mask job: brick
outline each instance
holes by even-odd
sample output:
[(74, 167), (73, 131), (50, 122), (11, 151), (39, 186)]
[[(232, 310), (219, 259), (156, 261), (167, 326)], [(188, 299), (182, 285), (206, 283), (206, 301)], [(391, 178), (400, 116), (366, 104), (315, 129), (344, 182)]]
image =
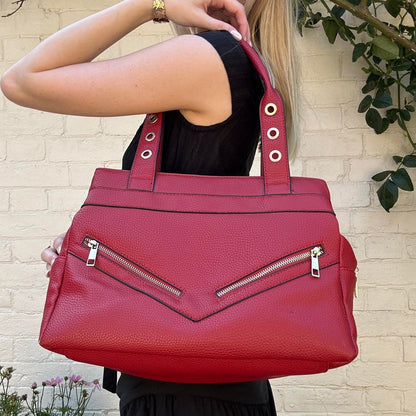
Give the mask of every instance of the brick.
[[(144, 119), (143, 115), (139, 116), (135, 116), (113, 117), (108, 117), (102, 119), (103, 132), (107, 135), (122, 136), (126, 136), (132, 139), (138, 129), (142, 123)], [(114, 137), (112, 140), (116, 140)]]
[(391, 310), (406, 310), (408, 305), (407, 291), (403, 289), (387, 288), (377, 287), (379, 288), (371, 288), (367, 290), (368, 298), (368, 305), (367, 303), (368, 310), (382, 310), (386, 311)]
[(345, 177), (346, 171), (344, 164), (344, 160), (340, 159), (331, 158), (325, 159), (314, 158), (313, 160), (306, 160), (304, 164), (305, 168), (305, 176), (318, 178), (325, 177), (325, 180), (334, 182), (341, 181)]
[(120, 159), (122, 156), (122, 142), (118, 139), (106, 137), (82, 138), (73, 138), (64, 140), (60, 139), (47, 140), (46, 145), (47, 158), (52, 161), (58, 162), (69, 161), (88, 161), (86, 162)]
[(341, 156), (345, 158), (349, 156), (361, 156), (362, 148), (361, 134), (353, 133), (348, 135), (344, 133), (339, 133), (337, 134), (330, 131), (319, 133), (309, 133), (305, 134), (302, 140), (301, 145), (299, 148), (299, 156), (310, 157), (323, 157), (328, 156), (332, 157)]
[(42, 112), (37, 112), (21, 107), (20, 108), (14, 104), (8, 103), (8, 107), (11, 107), (10, 111), (0, 113), (0, 136), (17, 137), (24, 135), (32, 137), (36, 136), (63, 135), (63, 124), (64, 116), (57, 114)]
[(363, 233), (370, 234), (383, 232), (386, 233), (399, 233), (399, 226), (396, 213), (392, 212), (391, 213), (387, 213), (383, 210), (365, 209), (367, 210), (357, 210), (352, 213), (352, 230), (356, 233)]
[[(409, 299), (409, 309), (414, 310), (416, 310), (416, 288), (411, 288), (408, 293)], [(413, 275), (412, 277), (414, 277)]]
[(296, 388), (291, 389), (286, 389), (283, 395), (284, 405), (284, 409), (287, 411), (302, 411), (306, 412), (321, 411), (324, 405), (325, 410), (334, 412), (343, 411), (359, 411), (364, 410), (363, 392), (357, 390), (337, 388), (331, 389), (324, 388), (303, 390)]
[(403, 397), (403, 392), (398, 390), (376, 389), (371, 389), (366, 391), (366, 409), (373, 411), (381, 411), (385, 412), (390, 411), (400, 411), (402, 407)]
[(414, 337), (404, 338), (403, 343), (404, 341), (404, 361), (410, 361), (415, 362), (416, 360), (416, 332), (413, 332)]
[(365, 362), (369, 361), (380, 362), (392, 362), (401, 361), (403, 357), (402, 339), (398, 337), (361, 337), (359, 341), (360, 351), (360, 359)]
[(69, 215), (64, 213), (39, 213), (17, 214), (8, 215), (0, 214), (0, 228), (4, 237), (25, 237), (29, 236), (33, 237), (37, 236), (42, 237), (49, 235), (57, 235), (68, 228), (70, 221)]
[(20, 338), (15, 340), (14, 345), (14, 355), (15, 359), (21, 362), (30, 362), (43, 363), (48, 361), (52, 353), (40, 346), (37, 338)]
[(347, 210), (336, 209), (336, 214), (339, 224), (341, 233), (345, 234), (349, 232), (350, 228), (350, 212)]
[(52, 190), (48, 192), (48, 203), (50, 211), (75, 211), (79, 210), (86, 198), (87, 194), (86, 190), (62, 189), (58, 189), (56, 190)]
[(300, 97), (308, 102), (312, 106), (334, 106), (348, 103), (355, 99), (359, 89), (357, 82), (345, 80), (338, 80), (334, 81), (328, 81), (324, 83), (324, 89), (322, 81), (307, 81), (300, 85)]
[(399, 227), (399, 232), (404, 233), (415, 233), (416, 231), (416, 216), (414, 210), (413, 211), (401, 212), (397, 212), (396, 215), (397, 220)]
[[(0, 336), (0, 356), (2, 361), (2, 365), (3, 365), (7, 362), (11, 362), (13, 359), (13, 338), (3, 337)], [(1, 320), (0, 318), (0, 326), (2, 325), (2, 319), (6, 318), (2, 318)]]
[(302, 75), (302, 81), (315, 81), (319, 80), (327, 82), (329, 80), (339, 79), (340, 71), (340, 58), (332, 53), (331, 54), (319, 55), (301, 55), (300, 60)]
[(49, 35), (59, 30), (59, 17), (56, 13), (47, 11), (44, 9), (38, 9), (36, 10), (27, 10), (23, 13), (16, 13), (14, 17), (16, 21), (16, 31), (21, 35)]
[[(2, 20), (1, 19), (2, 24), (0, 26), (0, 38), (3, 39), (7, 36), (16, 36), (17, 31), (16, 30), (16, 23), (15, 19), (9, 17), (7, 18), (1, 18)], [(10, 2), (5, 5), (1, 9), (1, 13), (2, 15), (6, 15), (14, 10), (14, 5), (10, 4), (13, 2)]]
[(5, 160), (6, 158), (7, 151), (6, 148), (6, 142), (3, 138), (1, 141), (0, 139), (0, 160)]
[(356, 311), (354, 314), (359, 334), (363, 337), (367, 336), (368, 337), (378, 336), (382, 337), (407, 336), (414, 333), (415, 328), (414, 321), (414, 315), (400, 311)]
[(325, 108), (315, 107), (306, 107), (302, 110), (301, 121), (302, 125), (302, 129), (306, 132), (314, 131), (331, 130), (338, 130), (343, 127), (341, 109), (338, 107)]
[(67, 116), (65, 122), (65, 133), (70, 136), (72, 135), (76, 136), (83, 135), (89, 135), (89, 136), (97, 134), (101, 132), (101, 118), (96, 117)]
[(416, 409), (416, 389), (412, 389), (414, 390), (408, 390), (404, 392), (405, 403), (404, 408), (405, 411), (412, 412)]
[(31, 262), (40, 262), (40, 255), (42, 250), (50, 244), (46, 239), (39, 238), (35, 239), (26, 238), (21, 240), (16, 240), (12, 242), (12, 247), (13, 257), (20, 262), (26, 263)]
[(365, 207), (370, 206), (370, 189), (368, 184), (364, 183), (345, 183), (339, 184), (329, 183), (332, 199), (332, 203), (335, 208)]
[(16, 62), (27, 54), (37, 46), (40, 42), (38, 35), (37, 37), (27, 37), (7, 38), (3, 40), (4, 53), (7, 60), (12, 62)]
[(389, 261), (385, 262), (377, 261), (368, 261), (359, 263), (359, 280), (362, 285), (371, 285), (392, 286), (400, 284), (401, 285), (410, 285), (414, 284), (415, 278), (414, 270), (415, 270), (414, 262), (408, 261)]
[(76, 163), (72, 163), (69, 167), (69, 171), (70, 185), (73, 187), (80, 187), (89, 188), (94, 173), (97, 167), (97, 164)]
[(9, 309), (11, 306), (12, 293), (10, 289), (0, 289), (0, 308), (7, 309)]
[(364, 181), (371, 181), (371, 177), (377, 173), (386, 170), (393, 168), (393, 165), (389, 161), (389, 165), (386, 166), (384, 159), (378, 158), (372, 157), (374, 158), (353, 159), (349, 161), (350, 166), (349, 177), (350, 180), (355, 182)]
[[(9, 209), (9, 204), (10, 196), (9, 191), (1, 189), (0, 190), (0, 211), (8, 211)], [(2, 187), (3, 186), (6, 185), (5, 183), (1, 182)]]
[(14, 291), (13, 296), (13, 309), (15, 312), (32, 313), (42, 313), (44, 308), (46, 293), (44, 289), (38, 289), (31, 288), (27, 289), (21, 289)]
[[(341, 79), (350, 79), (359, 81), (365, 84), (365, 81), (369, 75), (364, 73), (361, 69), (362, 65), (365, 61), (353, 62), (352, 59), (352, 51), (348, 51), (341, 54)], [(361, 97), (364, 98), (364, 95)]]
[(35, 337), (38, 336), (39, 329), (40, 327), (41, 315), (30, 314), (20, 313), (0, 313), (0, 336), (8, 336), (11, 334), (16, 337), (19, 336), (31, 336)]
[(48, 280), (45, 278), (44, 265), (39, 263), (40, 264), (33, 264), (13, 263), (15, 264), (6, 263), (0, 264), (0, 288), (14, 288), (14, 289), (22, 287), (46, 287)]
[(2, 183), (10, 187), (20, 186), (31, 187), (65, 186), (69, 184), (68, 169), (66, 164), (52, 163), (45, 164), (41, 163), (21, 163), (17, 164), (13, 163), (5, 163), (0, 166), (0, 176)]
[(12, 258), (11, 245), (9, 241), (1, 241), (0, 239), (0, 262), (6, 262), (11, 261)]
[(10, 204), (11, 210), (16, 212), (23, 211), (39, 211), (47, 209), (47, 203), (46, 192), (42, 189), (37, 188), (33, 189), (29, 188), (22, 189), (15, 189), (11, 191), (10, 198)]
[(371, 156), (399, 155), (403, 154), (404, 155), (409, 153), (409, 145), (407, 140), (403, 135), (400, 129), (397, 127), (395, 128), (391, 128), (386, 132), (380, 135), (373, 133), (365, 133), (363, 136), (363, 142), (365, 153), (366, 155)]
[(381, 259), (397, 259), (403, 257), (403, 246), (402, 237), (399, 235), (394, 235), (392, 234), (388, 236), (375, 236), (367, 237), (365, 241), (366, 253), (368, 258)]
[[(359, 101), (357, 102), (354, 101), (344, 105), (342, 109), (343, 124), (344, 128), (353, 129), (365, 129), (366, 131), (370, 130), (365, 120), (365, 114), (356, 112), (359, 105)], [(358, 96), (359, 91), (357, 91)]]
[(39, 161), (45, 159), (45, 147), (43, 139), (39, 138), (22, 137), (20, 138), (13, 138), (8, 140), (7, 145), (7, 161)]

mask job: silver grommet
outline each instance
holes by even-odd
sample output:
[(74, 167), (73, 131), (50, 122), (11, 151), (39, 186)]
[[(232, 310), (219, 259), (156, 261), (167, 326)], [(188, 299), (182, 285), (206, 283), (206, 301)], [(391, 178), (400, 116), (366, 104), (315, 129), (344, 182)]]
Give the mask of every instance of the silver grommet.
[(280, 133), (279, 129), (272, 127), (267, 132), (267, 137), (272, 140), (274, 140), (278, 138), (280, 134)]
[(157, 114), (150, 114), (149, 117), (150, 124), (151, 123), (153, 124), (157, 122), (158, 118)]
[(148, 133), (145, 137), (145, 140), (149, 142), (153, 140), (154, 140), (154, 139), (156, 136), (154, 132), (152, 132)]
[(272, 162), (279, 162), (281, 160), (282, 156), (281, 152), (277, 150), (274, 150), (270, 152), (269, 157)]
[(147, 159), (151, 157), (152, 155), (152, 151), (148, 149), (146, 150), (145, 150), (141, 153), (141, 157), (144, 159)]
[(275, 115), (277, 112), (277, 108), (276, 104), (272, 103), (268, 103), (265, 108), (265, 111), (266, 115), (271, 116)]

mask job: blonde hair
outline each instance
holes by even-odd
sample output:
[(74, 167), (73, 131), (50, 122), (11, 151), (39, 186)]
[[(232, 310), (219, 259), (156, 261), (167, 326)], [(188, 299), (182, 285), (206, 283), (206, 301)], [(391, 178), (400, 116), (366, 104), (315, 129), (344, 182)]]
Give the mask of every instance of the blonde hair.
[[(271, 79), (282, 98), (285, 108), (285, 114), (289, 153), (290, 157), (294, 156), (297, 143), (297, 125), (298, 109), (296, 68), (295, 43), (297, 34), (295, 28), (295, 12), (292, 0), (256, 0), (253, 5), (247, 17), (251, 31), (253, 46), (260, 54), (269, 72)], [(173, 28), (177, 35), (195, 33), (199, 30), (193, 28), (185, 28), (173, 23)]]

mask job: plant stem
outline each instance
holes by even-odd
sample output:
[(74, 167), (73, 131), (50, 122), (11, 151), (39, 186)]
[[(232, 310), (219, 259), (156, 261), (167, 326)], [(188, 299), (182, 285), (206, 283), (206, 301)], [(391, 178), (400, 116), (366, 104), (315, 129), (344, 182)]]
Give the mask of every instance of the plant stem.
[(360, 5), (355, 5), (351, 4), (348, 0), (330, 0), (334, 3), (343, 8), (347, 10), (354, 15), (365, 21), (369, 23), (377, 29), (387, 37), (398, 43), (416, 55), (416, 44), (399, 33), (390, 28), (390, 27), (371, 14), (367, 6), (366, 5), (366, 1), (361, 1)]

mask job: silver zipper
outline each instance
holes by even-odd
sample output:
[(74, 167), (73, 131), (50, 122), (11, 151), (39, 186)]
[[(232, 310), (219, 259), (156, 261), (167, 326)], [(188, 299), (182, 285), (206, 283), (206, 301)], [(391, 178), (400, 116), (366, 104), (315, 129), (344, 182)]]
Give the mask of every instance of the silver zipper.
[(313, 277), (320, 277), (319, 261), (318, 258), (324, 253), (323, 246), (317, 246), (312, 249), (308, 249), (292, 256), (289, 256), (272, 264), (256, 273), (241, 280), (231, 284), (221, 289), (216, 291), (217, 296), (221, 297), (232, 291), (240, 288), (256, 281), (267, 275), (277, 271), (280, 269), (297, 262), (311, 258), (311, 273)]
[(181, 290), (174, 287), (145, 272), (132, 263), (102, 244), (91, 238), (85, 236), (84, 242), (90, 249), (88, 258), (86, 262), (86, 265), (91, 267), (95, 266), (96, 258), (98, 252), (102, 252), (117, 262), (121, 264), (129, 270), (140, 277), (177, 296), (181, 296), (182, 292)]

